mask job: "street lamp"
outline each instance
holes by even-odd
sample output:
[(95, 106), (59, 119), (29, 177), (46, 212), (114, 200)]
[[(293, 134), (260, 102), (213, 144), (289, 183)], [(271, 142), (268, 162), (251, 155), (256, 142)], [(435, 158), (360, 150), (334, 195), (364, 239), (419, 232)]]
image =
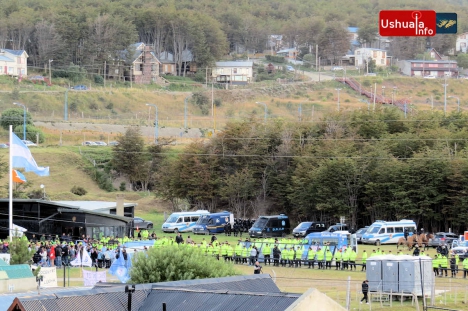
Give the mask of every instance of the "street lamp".
[(190, 95), (186, 97), (184, 101), (184, 129), (187, 130), (187, 107), (188, 99), (193, 95)]
[(337, 105), (338, 112), (340, 109), (340, 94), (341, 88), (338, 88), (334, 89), (338, 92)]
[(50, 85), (52, 85), (51, 80), (51, 63), (53, 62), (53, 58), (52, 61), (50, 58), (49, 60), (49, 81)]
[(397, 87), (393, 87), (392, 94), (392, 106), (394, 103), (394, 99), (395, 93), (397, 89)]
[(158, 144), (158, 109), (156, 105), (155, 104), (151, 104), (147, 103), (146, 106), (150, 106), (155, 107), (155, 144)]
[(446, 77), (445, 79), (445, 83), (441, 85), (444, 86), (444, 115), (446, 114), (447, 106), (447, 94), (446, 90), (448, 85), (446, 82)]
[(16, 103), (12, 103), (15, 105), (22, 106), (23, 108), (23, 140), (26, 140), (26, 106), (24, 104), (18, 103), (14, 102)]
[(256, 102), (256, 104), (260, 104), (264, 106), (264, 121), (266, 124), (267, 116), (267, 107), (265, 103), (261, 102)]
[(455, 96), (449, 96), (449, 98), (456, 98), (457, 100), (457, 108), (458, 106), (457, 111), (458, 112), (460, 112), (460, 101), (459, 97)]

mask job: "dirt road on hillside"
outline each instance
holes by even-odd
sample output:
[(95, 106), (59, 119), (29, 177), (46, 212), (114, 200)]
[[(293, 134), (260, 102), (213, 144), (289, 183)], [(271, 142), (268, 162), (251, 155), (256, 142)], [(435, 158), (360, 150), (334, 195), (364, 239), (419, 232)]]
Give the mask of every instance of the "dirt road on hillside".
[[(48, 129), (67, 131), (71, 130), (76, 131), (91, 131), (109, 134), (124, 133), (129, 126), (129, 125), (101, 124), (84, 123), (74, 122), (42, 122), (38, 121), (34, 123), (36, 126)], [(182, 128), (171, 128), (166, 127), (157, 129), (159, 137), (170, 137), (193, 138), (198, 138), (202, 137), (201, 131), (197, 128), (188, 129), (187, 132)], [(155, 127), (140, 126), (143, 136), (150, 136), (154, 135)]]

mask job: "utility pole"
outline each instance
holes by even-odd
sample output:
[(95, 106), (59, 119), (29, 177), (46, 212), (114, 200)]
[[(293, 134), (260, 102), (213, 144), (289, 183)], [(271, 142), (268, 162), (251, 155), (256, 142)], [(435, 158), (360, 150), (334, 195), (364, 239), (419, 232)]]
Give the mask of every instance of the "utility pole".
[(49, 81), (50, 85), (52, 85), (51, 74), (51, 63), (54, 61), (50, 59), (49, 60)]
[(211, 96), (212, 94), (212, 117), (214, 117), (214, 82), (212, 82), (212, 87), (211, 92), (212, 90), (211, 94), (212, 92)]
[(318, 70), (318, 44), (316, 44), (316, 70)]
[(334, 89), (338, 92), (337, 105), (337, 109), (339, 113), (340, 110), (340, 94), (341, 88), (338, 88)]
[(103, 82), (105, 88), (106, 85), (106, 61), (104, 62), (103, 77)]
[(64, 107), (64, 120), (67, 121), (68, 121), (68, 90), (69, 89), (65, 90)]
[(446, 114), (447, 106), (447, 94), (446, 90), (448, 85), (446, 82), (446, 77), (443, 79), (445, 79), (445, 83), (441, 86), (444, 86), (444, 115)]

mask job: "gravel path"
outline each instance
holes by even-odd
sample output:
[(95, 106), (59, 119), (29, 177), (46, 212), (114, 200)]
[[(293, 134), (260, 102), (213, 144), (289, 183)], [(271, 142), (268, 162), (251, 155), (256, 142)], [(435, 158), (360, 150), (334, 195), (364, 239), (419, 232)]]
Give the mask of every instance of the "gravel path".
[[(103, 124), (80, 123), (76, 122), (42, 122), (38, 121), (34, 123), (36, 126), (51, 129), (69, 131), (67, 130), (88, 131), (93, 131), (105, 133), (124, 133), (129, 126), (127, 125)], [(186, 133), (183, 128), (173, 128), (165, 127), (159, 129), (158, 133), (159, 137), (172, 137), (195, 138), (199, 138), (203, 136), (199, 129), (196, 128), (188, 129)], [(154, 135), (154, 127), (145, 126), (141, 126), (141, 131), (143, 136), (150, 136)]]

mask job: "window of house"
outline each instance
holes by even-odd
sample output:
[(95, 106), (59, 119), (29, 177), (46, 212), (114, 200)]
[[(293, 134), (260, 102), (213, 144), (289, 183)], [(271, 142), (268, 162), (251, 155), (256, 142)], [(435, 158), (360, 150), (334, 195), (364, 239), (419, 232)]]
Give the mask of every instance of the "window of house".
[(385, 60), (383, 59), (381, 59), (381, 63), (382, 65), (385, 64)]
[(14, 67), (8, 67), (8, 74), (13, 74), (14, 72)]
[(436, 68), (440, 65), (438, 64), (428, 64), (428, 67), (432, 68)]
[(237, 74), (237, 68), (234, 68), (233, 71), (234, 74)]
[(21, 58), (22, 57), (17, 57), (17, 64), (21, 64), (22, 63)]
[(143, 71), (143, 64), (139, 64), (139, 71)]
[(17, 74), (20, 75), (21, 75), (21, 69), (19, 68), (17, 68)]
[(115, 74), (118, 74), (119, 73), (119, 69), (115, 69)]
[(377, 58), (377, 51), (374, 51), (373, 53), (373, 57), (374, 59)]

